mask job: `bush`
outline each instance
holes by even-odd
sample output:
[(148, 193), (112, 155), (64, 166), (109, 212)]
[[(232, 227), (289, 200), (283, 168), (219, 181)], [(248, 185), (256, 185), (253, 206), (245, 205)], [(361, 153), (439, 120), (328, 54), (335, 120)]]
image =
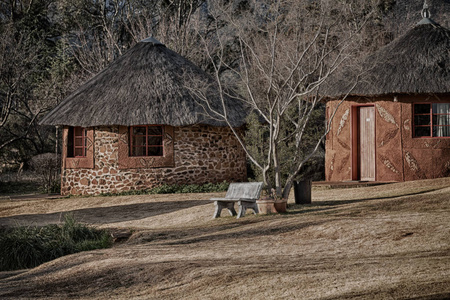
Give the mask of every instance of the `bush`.
[(225, 180), (224, 182), (215, 184), (213, 183), (209, 183), (201, 185), (194, 184), (186, 185), (167, 185), (165, 184), (148, 190), (147, 194), (159, 194), (190, 193), (203, 193), (222, 192), (227, 190), (229, 185)]
[(40, 185), (41, 183), (41, 188), (44, 192), (48, 193), (52, 192), (55, 193), (60, 191), (60, 180), (58, 175), (60, 172), (60, 156), (53, 153), (45, 153), (34, 156), (31, 160), (30, 164), (32, 168), (35, 172), (39, 179)]
[(72, 215), (65, 215), (65, 220), (63, 225), (57, 225), (53, 224), (42, 227), (26, 227), (22, 226), (6, 230), (0, 234), (0, 271), (15, 270), (34, 267), (46, 262), (62, 256), (79, 252), (110, 247), (112, 243), (112, 239), (110, 235), (107, 231), (97, 229), (78, 223)]
[(225, 181), (220, 183), (215, 184), (213, 183), (209, 183), (201, 185), (194, 184), (186, 185), (172, 185), (164, 184), (151, 189), (138, 190), (134, 190), (126, 191), (118, 193), (104, 193), (99, 196), (110, 196), (133, 195), (158, 194), (167, 194), (190, 193), (203, 193), (222, 192), (228, 190), (229, 183)]

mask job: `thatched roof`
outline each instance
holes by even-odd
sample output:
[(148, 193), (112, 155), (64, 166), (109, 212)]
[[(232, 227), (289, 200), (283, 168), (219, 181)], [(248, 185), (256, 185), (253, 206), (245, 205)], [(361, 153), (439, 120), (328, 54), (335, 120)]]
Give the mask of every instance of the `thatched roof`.
[(395, 40), (364, 59), (361, 64), (345, 68), (334, 74), (329, 79), (323, 86), (322, 94), (331, 97), (339, 97), (347, 94), (358, 79), (356, 87), (351, 91), (349, 95), (362, 96), (378, 96), (392, 94), (433, 94), (450, 92), (450, 31), (426, 17), (417, 25)]
[[(138, 43), (123, 55), (75, 91), (56, 107), (42, 120), (40, 124), (78, 126), (89, 127), (107, 125), (123, 125), (127, 126), (149, 124), (162, 124), (176, 126), (183, 126), (197, 124), (206, 124), (216, 126), (225, 126), (225, 124), (207, 116), (204, 109), (186, 87), (202, 82), (204, 87), (211, 85), (208, 92), (209, 98), (215, 107), (220, 107), (220, 100), (213, 79), (190, 61), (164, 46), (155, 39), (149, 38)], [(228, 115), (233, 126), (239, 127), (244, 123), (245, 113), (242, 104), (227, 98), (227, 105), (230, 109)]]

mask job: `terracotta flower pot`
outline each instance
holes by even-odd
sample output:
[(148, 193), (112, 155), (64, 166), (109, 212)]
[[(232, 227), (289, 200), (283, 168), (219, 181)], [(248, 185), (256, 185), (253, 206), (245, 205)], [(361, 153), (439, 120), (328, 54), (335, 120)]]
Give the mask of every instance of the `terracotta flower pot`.
[(274, 206), (277, 212), (280, 213), (286, 213), (287, 211), (287, 200), (285, 199), (281, 199), (274, 202)]
[(268, 198), (266, 199), (263, 198), (256, 201), (257, 207), (258, 205), (259, 214), (266, 214), (277, 213), (277, 211), (275, 208), (275, 200), (271, 198)]

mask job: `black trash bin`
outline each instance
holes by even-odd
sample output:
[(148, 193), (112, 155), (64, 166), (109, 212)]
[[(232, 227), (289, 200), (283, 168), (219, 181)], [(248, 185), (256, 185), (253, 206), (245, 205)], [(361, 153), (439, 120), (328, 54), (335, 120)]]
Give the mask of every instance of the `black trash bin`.
[(295, 181), (294, 182), (294, 187), (295, 203), (298, 204), (310, 204), (311, 202), (311, 196), (312, 180), (308, 179), (309, 180)]

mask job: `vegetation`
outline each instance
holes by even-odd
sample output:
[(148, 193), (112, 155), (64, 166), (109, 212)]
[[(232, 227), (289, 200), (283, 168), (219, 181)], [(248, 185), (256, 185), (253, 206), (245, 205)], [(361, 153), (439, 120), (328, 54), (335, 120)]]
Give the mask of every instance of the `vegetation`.
[(104, 193), (99, 196), (109, 196), (132, 195), (155, 194), (172, 194), (195, 193), (205, 193), (222, 192), (228, 190), (229, 183), (225, 181), (224, 182), (215, 184), (213, 183), (209, 183), (201, 185), (193, 184), (180, 185), (176, 184), (171, 185), (167, 184), (164, 184), (154, 188), (149, 189), (137, 190), (131, 190), (118, 193)]
[(110, 235), (107, 231), (91, 228), (77, 222), (72, 214), (65, 214), (63, 225), (57, 225), (53, 224), (42, 227), (16, 227), (0, 232), (0, 271), (16, 270), (27, 268), (32, 268), (46, 262), (62, 256), (79, 252), (110, 247), (112, 243), (112, 239)]
[(46, 193), (60, 193), (60, 179), (58, 175), (60, 168), (60, 156), (53, 153), (45, 153), (34, 156), (31, 160), (31, 166), (35, 172), (40, 185), (41, 190)]
[[(243, 0), (221, 1), (191, 0), (158, 0), (152, 1), (130, 0), (97, 0), (5, 0), (0, 2), (0, 173), (8, 168), (28, 170), (32, 157), (43, 153), (54, 152), (61, 132), (52, 127), (37, 125), (43, 116), (76, 88), (126, 51), (137, 42), (149, 36), (155, 37), (171, 49), (185, 56), (210, 73), (214, 73), (214, 64), (221, 55), (227, 65), (233, 68), (240, 68), (240, 32), (235, 28), (245, 29), (250, 38), (261, 38), (261, 42), (270, 37), (271, 27), (263, 26), (265, 21), (279, 20), (280, 33), (293, 35), (297, 34), (296, 38), (277, 44), (292, 47), (292, 41), (299, 40), (308, 41), (323, 17), (335, 24), (355, 28), (358, 22), (367, 17), (367, 23), (355, 40), (357, 46), (351, 54), (353, 60), (374, 50), (390, 41), (405, 29), (416, 23), (423, 3), (419, 1), (397, 0), (293, 1), (295, 5), (303, 5), (307, 7), (284, 9), (279, 16), (273, 9), (273, 4), (287, 1), (265, 1)], [(448, 27), (448, 3), (444, 1), (433, 1), (432, 15)], [(214, 10), (219, 3), (229, 3), (230, 14), (216, 15)], [(227, 67), (216, 69), (222, 79), (234, 80)], [(201, 38), (211, 49), (212, 62), (205, 54), (201, 45)], [(227, 36), (222, 55), (218, 49), (218, 36)], [(291, 15), (300, 14), (301, 23), (292, 23), (293, 18), (285, 18), (286, 10)], [(336, 36), (329, 36), (328, 44), (333, 45)], [(318, 46), (323, 47), (325, 40), (320, 39)], [(278, 69), (283, 69), (282, 64), (277, 64)], [(328, 7), (327, 15), (321, 14)], [(262, 53), (263, 48), (255, 49)]]
[[(258, 171), (269, 190), (273, 187), (277, 197), (286, 199), (289, 195), (294, 179), (298, 178), (312, 158), (318, 153), (330, 128), (332, 111), (326, 124), (319, 124), (325, 113), (321, 103), (325, 100), (320, 91), (322, 85), (350, 56), (357, 45), (352, 44), (369, 18), (374, 7), (365, 12), (359, 12), (359, 17), (351, 22), (340, 22), (351, 18), (348, 12), (351, 4), (344, 3), (330, 5), (326, 0), (315, 3), (287, 0), (271, 1), (266, 7), (254, 7), (253, 11), (244, 13), (244, 18), (233, 13), (233, 5), (210, 4), (212, 8), (211, 15), (216, 25), (215, 36), (218, 41), (217, 46), (209, 44), (207, 40), (203, 38), (205, 50), (213, 65), (214, 75), (223, 103), (216, 109), (207, 93), (203, 82), (191, 88), (193, 93), (206, 103), (205, 106), (211, 108), (211, 117), (225, 121), (233, 131), (251, 162)], [(247, 105), (255, 115), (262, 133), (250, 141), (242, 139), (239, 133), (233, 130), (231, 119), (226, 104), (227, 97), (232, 97)], [(225, 23), (234, 29), (235, 40), (230, 41), (229, 35), (218, 29)], [(229, 62), (229, 47), (235, 44), (235, 59), (233, 63)], [(222, 76), (225, 71), (232, 79)]]
[(34, 181), (0, 181), (0, 195), (8, 195), (17, 194), (17, 195), (21, 194), (38, 193), (40, 190), (40, 185), (38, 182)]

